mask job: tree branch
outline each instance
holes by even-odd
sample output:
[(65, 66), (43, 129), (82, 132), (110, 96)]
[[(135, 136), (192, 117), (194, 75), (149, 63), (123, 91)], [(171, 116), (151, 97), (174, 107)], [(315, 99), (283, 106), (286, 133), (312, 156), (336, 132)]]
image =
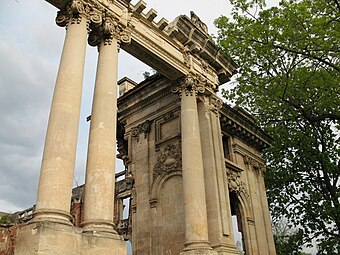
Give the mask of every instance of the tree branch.
[(275, 49), (276, 48), (289, 52), (297, 54), (310, 58), (317, 60), (333, 68), (337, 71), (340, 72), (340, 68), (332, 63), (320, 57), (313, 55), (309, 53), (296, 50), (292, 49), (289, 49), (282, 46), (278, 45), (274, 43), (272, 43), (272, 45)]

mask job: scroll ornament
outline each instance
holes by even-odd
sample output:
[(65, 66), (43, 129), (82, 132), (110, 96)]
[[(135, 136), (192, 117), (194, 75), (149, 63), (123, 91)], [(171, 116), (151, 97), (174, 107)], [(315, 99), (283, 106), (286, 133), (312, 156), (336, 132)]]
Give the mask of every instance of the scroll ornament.
[(99, 46), (102, 39), (104, 43), (104, 45), (111, 45), (113, 41), (114, 38), (117, 39), (118, 43), (122, 42), (127, 44), (131, 42), (131, 36), (128, 30), (126, 29), (124, 30), (122, 26), (118, 23), (118, 20), (108, 16), (107, 16), (103, 18), (103, 20), (101, 26), (95, 27), (92, 30), (89, 35), (88, 41), (91, 46)]
[(144, 133), (144, 137), (146, 138), (148, 133), (150, 132), (151, 128), (151, 122), (148, 120), (146, 120), (146, 121), (140, 124), (133, 128), (132, 127), (131, 133), (132, 137), (136, 137), (138, 140), (140, 134)]
[(245, 197), (249, 197), (249, 195), (246, 188), (246, 185), (240, 178), (241, 175), (240, 172), (236, 172), (231, 170), (228, 173), (227, 171), (228, 183), (228, 187), (230, 192), (234, 192), (238, 194), (243, 193), (247, 196)]
[(165, 147), (161, 152), (157, 162), (154, 168), (154, 176), (156, 176), (181, 170), (181, 151), (178, 144), (178, 146), (171, 144)]
[(73, 0), (66, 6), (67, 7), (63, 10), (58, 11), (56, 19), (56, 24), (59, 26), (63, 27), (67, 26), (70, 20), (71, 20), (71, 24), (80, 24), (83, 16), (84, 15), (88, 14), (90, 11), (90, 6), (84, 4), (83, 1), (79, 0)]
[(247, 166), (248, 165), (252, 166), (253, 169), (258, 171), (262, 173), (264, 173), (266, 169), (265, 170), (265, 166), (264, 164), (259, 162), (251, 157), (247, 155), (245, 155), (243, 156), (244, 162)]
[(172, 87), (172, 91), (173, 93), (177, 93), (181, 96), (182, 95), (182, 91), (184, 91), (186, 96), (190, 96), (194, 95), (197, 96), (199, 92), (200, 93), (204, 93), (205, 89), (204, 85), (203, 85), (202, 81), (199, 76), (191, 74), (188, 74), (188, 75), (184, 77), (179, 86), (176, 86)]

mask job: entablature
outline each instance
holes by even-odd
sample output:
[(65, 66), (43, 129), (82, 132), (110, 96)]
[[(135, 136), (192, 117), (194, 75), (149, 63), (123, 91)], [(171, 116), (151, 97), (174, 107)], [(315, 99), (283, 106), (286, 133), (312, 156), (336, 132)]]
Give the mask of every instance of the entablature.
[(237, 109), (231, 107), (226, 104), (225, 103), (220, 111), (221, 116), (220, 120), (222, 131), (225, 130), (230, 134), (235, 136), (244, 141), (251, 146), (255, 147), (257, 150), (261, 151), (266, 148), (270, 147), (273, 139), (259, 127), (255, 123), (252, 117), (248, 114), (246, 115), (243, 110)]
[(156, 103), (161, 100), (173, 94), (171, 91), (171, 86), (169, 86), (170, 80), (163, 76), (159, 74), (155, 74), (142, 82), (132, 89), (127, 92), (122, 96), (118, 98), (118, 115), (120, 120), (125, 118), (131, 114), (146, 108), (146, 107)]
[(96, 10), (103, 15), (110, 16), (116, 20), (121, 28), (125, 30), (124, 33), (129, 33), (129, 43), (122, 43), (121, 48), (156, 70), (171, 80), (176, 80), (191, 73), (192, 74), (203, 75), (207, 82), (216, 86), (220, 85), (228, 81), (231, 76), (236, 72), (237, 66), (229, 57), (222, 53), (219, 48), (213, 41), (209, 35), (207, 30), (207, 26), (192, 12), (190, 18), (184, 15), (177, 17), (173, 22), (169, 23), (165, 18), (161, 18), (158, 22), (153, 21), (157, 15), (157, 11), (151, 9), (144, 13), (143, 11), (146, 7), (146, 3), (142, 0), (134, 5), (127, 0), (45, 0), (61, 10), (66, 9), (68, 5), (71, 1), (84, 4)]

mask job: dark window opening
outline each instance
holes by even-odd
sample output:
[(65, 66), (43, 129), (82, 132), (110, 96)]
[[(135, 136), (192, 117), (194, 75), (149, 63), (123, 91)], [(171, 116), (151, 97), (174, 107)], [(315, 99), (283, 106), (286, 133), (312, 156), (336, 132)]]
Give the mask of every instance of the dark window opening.
[(233, 227), (234, 231), (235, 243), (237, 250), (241, 253), (239, 254), (245, 255), (247, 254), (245, 248), (244, 238), (243, 225), (241, 214), (239, 201), (235, 192), (230, 192), (229, 195), (230, 199), (230, 203), (232, 218)]
[(224, 158), (229, 159), (227, 160), (231, 160), (231, 155), (230, 142), (230, 138), (227, 136), (223, 136), (222, 140), (223, 144)]

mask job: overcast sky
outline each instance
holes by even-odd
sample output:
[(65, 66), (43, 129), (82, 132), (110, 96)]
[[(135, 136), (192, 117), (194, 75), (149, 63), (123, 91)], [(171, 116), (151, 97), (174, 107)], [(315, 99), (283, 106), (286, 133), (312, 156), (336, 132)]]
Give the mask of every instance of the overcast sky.
[[(14, 212), (32, 206), (35, 202), (42, 154), (51, 100), (65, 34), (65, 29), (57, 26), (55, 20), (57, 9), (42, 0), (2, 0), (0, 4), (0, 115), (1, 119), (0, 134), (0, 211)], [(148, 4), (145, 13), (152, 7), (158, 12), (157, 21), (163, 17), (170, 22), (179, 15), (183, 14), (190, 15), (191, 9), (208, 25), (210, 33), (217, 34), (216, 30), (213, 25), (213, 21), (222, 14), (227, 15), (230, 7), (227, 0), (174, 0), (170, 1), (158, 0), (144, 0)], [(86, 121), (86, 116), (90, 116), (97, 58), (97, 49), (88, 46), (87, 50), (82, 105), (75, 177), (75, 182), (82, 184), (84, 180), (89, 125)], [(127, 76), (138, 82), (142, 80), (144, 71), (148, 71), (150, 68), (122, 51), (119, 54), (119, 78)], [(123, 170), (121, 165), (117, 165), (118, 170)]]

